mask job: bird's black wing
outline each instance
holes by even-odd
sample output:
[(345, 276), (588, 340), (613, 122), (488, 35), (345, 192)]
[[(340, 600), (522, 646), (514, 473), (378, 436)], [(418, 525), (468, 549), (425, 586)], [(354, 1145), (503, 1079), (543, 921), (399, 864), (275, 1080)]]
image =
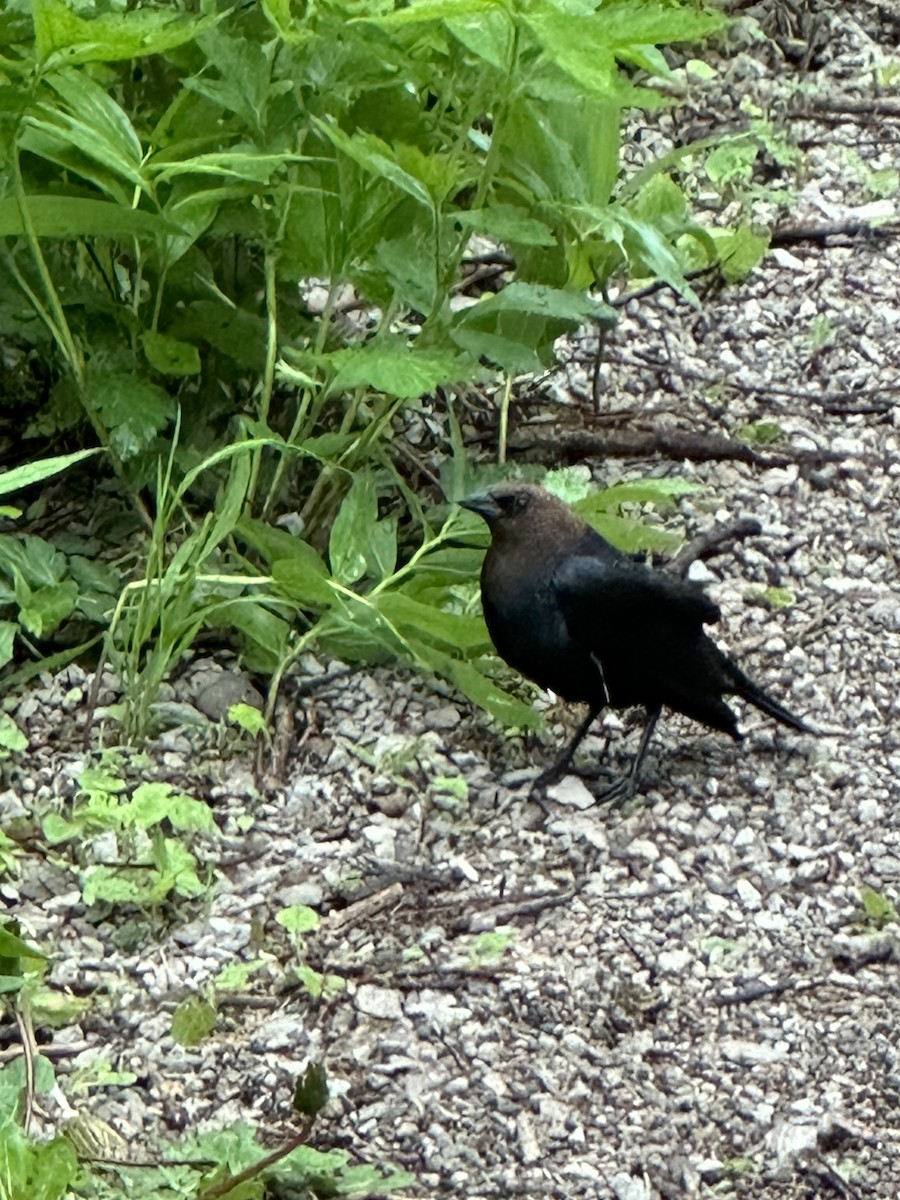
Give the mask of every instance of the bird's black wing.
[(725, 682), (722, 664), (726, 661), (703, 631), (703, 626), (719, 620), (719, 608), (698, 586), (624, 559), (574, 555), (564, 560), (553, 575), (553, 584), (572, 642), (600, 669), (608, 701), (615, 706), (643, 705), (650, 709), (664, 704), (724, 729), (728, 710), (711, 714), (706, 700), (712, 696), (716, 708)]
[(624, 559), (604, 560), (594, 556), (576, 555), (565, 559), (553, 575), (553, 585), (571, 625), (583, 628), (599, 624), (628, 629), (634, 624), (661, 623), (681, 629), (716, 623), (721, 615), (719, 608), (698, 585)]

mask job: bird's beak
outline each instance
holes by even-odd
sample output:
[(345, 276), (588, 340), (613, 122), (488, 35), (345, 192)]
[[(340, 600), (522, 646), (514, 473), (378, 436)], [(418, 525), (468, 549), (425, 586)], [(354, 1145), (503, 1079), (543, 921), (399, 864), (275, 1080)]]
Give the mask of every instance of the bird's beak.
[(487, 493), (471, 495), (459, 501), (460, 506), (481, 516), (486, 522), (490, 523), (500, 517), (502, 510), (495, 500)]

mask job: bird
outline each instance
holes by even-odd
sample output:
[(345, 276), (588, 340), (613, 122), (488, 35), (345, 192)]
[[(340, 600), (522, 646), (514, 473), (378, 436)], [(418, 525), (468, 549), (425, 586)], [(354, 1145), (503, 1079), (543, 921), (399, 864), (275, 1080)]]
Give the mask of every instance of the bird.
[(736, 694), (781, 724), (799, 733), (816, 732), (756, 684), (706, 633), (704, 627), (720, 621), (720, 609), (699, 584), (666, 573), (619, 551), (554, 494), (535, 484), (508, 481), (460, 501), (461, 506), (485, 519), (492, 537), (481, 570), (482, 605), (488, 631), (500, 658), (527, 678), (567, 701), (587, 703), (589, 712), (560, 756), (532, 785), (539, 789), (560, 778), (572, 761), (575, 750), (603, 709), (640, 706), (646, 713), (638, 750), (628, 773), (602, 793), (602, 798), (623, 801), (635, 795), (647, 749), (664, 706), (742, 741), (735, 714), (723, 697)]

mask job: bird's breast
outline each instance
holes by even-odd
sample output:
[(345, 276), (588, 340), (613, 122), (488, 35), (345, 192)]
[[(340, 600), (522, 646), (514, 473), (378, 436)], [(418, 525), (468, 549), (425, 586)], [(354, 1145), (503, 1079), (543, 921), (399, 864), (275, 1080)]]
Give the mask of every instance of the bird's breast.
[(602, 703), (604, 694), (602, 678), (589, 651), (572, 637), (552, 584), (553, 564), (535, 564), (526, 570), (510, 570), (504, 562), (492, 563), (489, 554), (482, 573), (482, 601), (487, 627), (499, 655), (509, 664), (532, 681), (568, 700)]

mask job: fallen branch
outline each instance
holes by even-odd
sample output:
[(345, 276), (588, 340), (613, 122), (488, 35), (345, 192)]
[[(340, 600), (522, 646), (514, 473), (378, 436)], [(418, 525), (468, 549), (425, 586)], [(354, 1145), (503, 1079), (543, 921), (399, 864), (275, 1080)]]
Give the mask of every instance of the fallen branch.
[(643, 458), (656, 456), (700, 462), (713, 461), (737, 461), (765, 469), (801, 464), (820, 466), (826, 463), (843, 461), (847, 455), (829, 450), (799, 450), (789, 454), (763, 454), (746, 445), (719, 434), (659, 428), (647, 432), (595, 431), (588, 430), (558, 431), (547, 435), (532, 429), (522, 428), (510, 440), (510, 449), (524, 456), (535, 455), (546, 461), (572, 462), (591, 457), (606, 457)]
[(756, 518), (742, 517), (731, 521), (724, 525), (699, 534), (683, 547), (673, 560), (671, 566), (674, 572), (684, 576), (693, 562), (708, 559), (716, 556), (737, 541), (758, 535), (763, 531), (760, 523)]

